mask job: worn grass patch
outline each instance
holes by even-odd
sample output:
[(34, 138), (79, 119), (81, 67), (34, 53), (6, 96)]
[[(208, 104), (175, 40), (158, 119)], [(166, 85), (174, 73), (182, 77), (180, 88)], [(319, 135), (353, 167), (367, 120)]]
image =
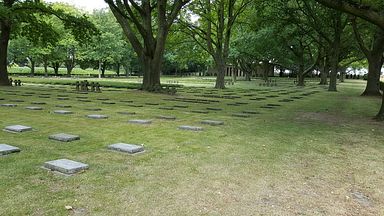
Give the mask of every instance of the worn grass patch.
[[(277, 87), (263, 87), (257, 82), (240, 82), (226, 90), (217, 91), (210, 88), (213, 80), (197, 78), (185, 78), (178, 81), (187, 85), (174, 96), (148, 93), (132, 90), (105, 89), (101, 94), (91, 93), (81, 96), (68, 87), (60, 86), (53, 87), (28, 85), (21, 87), (0, 87), (0, 105), (19, 98), (25, 102), (14, 102), (18, 107), (0, 107), (0, 127), (17, 124), (32, 126), (34, 131), (17, 134), (0, 131), (0, 142), (19, 147), (22, 152), (0, 157), (0, 215), (240, 215), (384, 215), (384, 193), (379, 189), (384, 187), (384, 136), (382, 132), (384, 124), (371, 120), (380, 107), (380, 99), (359, 97), (365, 84), (361, 81), (349, 81), (338, 86), (339, 92), (331, 94), (315, 83), (309, 83), (303, 88), (294, 87), (290, 81), (279, 78)], [(89, 164), (89, 170), (71, 177), (62, 176), (40, 168), (45, 161), (65, 158)], [(134, 156), (108, 150), (106, 146), (120, 142), (145, 145), (145, 152)], [(80, 135), (80, 140), (68, 143), (57, 142), (48, 139), (49, 135), (63, 133)], [(73, 114), (67, 115), (52, 114), (59, 104), (70, 104)], [(197, 132), (176, 129), (181, 125), (201, 126), (205, 130)], [(154, 122), (149, 125), (128, 124), (129, 119), (150, 119)], [(24, 109), (33, 102), (45, 102), (41, 111)], [(217, 120), (225, 122), (220, 126), (202, 125), (200, 120)], [(249, 110), (258, 111), (247, 118), (233, 116), (234, 113), (242, 113)], [(98, 114), (107, 115), (108, 119), (88, 119), (87, 114)], [(175, 116), (177, 120), (156, 119), (158, 115)], [(103, 104), (101, 98), (106, 98), (116, 104)], [(135, 115), (122, 115), (117, 112), (135, 112)], [(86, 98), (92, 102), (80, 102), (78, 96)], [(278, 102), (292, 97), (297, 98), (289, 102)], [(163, 110), (158, 107), (174, 107), (174, 110)], [(206, 110), (210, 113), (195, 113), (194, 110)], [(63, 101), (57, 100), (64, 95), (70, 99)], [(199, 103), (185, 102), (198, 99)], [(73, 210), (67, 210), (64, 206), (71, 206)], [(260, 97), (266, 100), (249, 100)], [(222, 108), (214, 111), (206, 108)], [(90, 112), (89, 108), (101, 108)], [(272, 94), (279, 97), (264, 97)], [(200, 103), (203, 100), (211, 100), (206, 103)], [(42, 94), (51, 98), (41, 98)], [(128, 106), (134, 104), (142, 107)]]

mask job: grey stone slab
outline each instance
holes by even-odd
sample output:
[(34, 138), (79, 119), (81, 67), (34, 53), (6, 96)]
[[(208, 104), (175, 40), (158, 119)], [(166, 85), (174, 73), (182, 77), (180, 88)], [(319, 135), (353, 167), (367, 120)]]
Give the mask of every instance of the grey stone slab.
[(209, 111), (203, 110), (191, 110), (190, 112), (194, 113), (207, 114), (209, 113)]
[(251, 116), (249, 114), (241, 113), (235, 113), (233, 114), (232, 115), (232, 116), (237, 117), (245, 118), (249, 118)]
[(50, 139), (59, 141), (64, 142), (69, 142), (77, 140), (80, 140), (80, 136), (76, 135), (67, 134), (63, 133), (59, 133), (59, 134), (50, 135), (49, 138)]
[(137, 153), (142, 152), (144, 151), (144, 147), (140, 145), (131, 144), (121, 143), (117, 143), (108, 146), (108, 149), (117, 151), (124, 152), (128, 153), (133, 154)]
[(78, 96), (75, 98), (82, 99), (88, 99), (88, 97), (86, 96)]
[(156, 106), (160, 104), (158, 103), (156, 103), (148, 102), (144, 104), (149, 105)]
[(157, 116), (156, 117), (156, 118), (166, 120), (176, 120), (176, 117), (174, 116), (167, 116), (163, 115), (159, 115)]
[(63, 115), (68, 114), (73, 114), (73, 112), (72, 111), (64, 110), (55, 110), (54, 113), (57, 114), (65, 114)]
[(174, 110), (174, 108), (172, 107), (159, 107), (159, 109), (168, 110)]
[(89, 118), (94, 119), (106, 119), (109, 117), (105, 115), (93, 114), (91, 114), (86, 116)]
[(279, 102), (293, 102), (295, 100), (289, 99), (281, 99), (283, 100), (279, 100)]
[(40, 98), (50, 98), (50, 96), (40, 95), (42, 96), (37, 96)]
[(205, 109), (207, 109), (208, 110), (217, 111), (221, 111), (224, 109), (221, 108), (209, 107)]
[(84, 102), (93, 102), (91, 100), (85, 99), (80, 99), (77, 101)]
[(109, 104), (107, 105), (117, 104), (115, 102), (109, 101), (102, 101), (102, 104)]
[(137, 113), (135, 112), (121, 111), (122, 112), (117, 112), (118, 114), (125, 115), (134, 115)]
[(178, 129), (183, 130), (198, 131), (203, 131), (203, 129), (204, 128), (195, 126), (181, 125), (183, 126), (179, 126)]
[(32, 127), (20, 125), (12, 125), (11, 126), (7, 126), (3, 129), (6, 131), (11, 132), (23, 132), (32, 130)]
[(60, 160), (56, 160), (45, 162), (44, 164), (44, 168), (54, 171), (56, 171), (64, 174), (71, 175), (85, 170), (89, 168), (89, 165), (87, 164), (66, 159), (58, 159)]
[(134, 107), (143, 107), (143, 105), (132, 104), (128, 104), (127, 106)]
[(24, 102), (24, 100), (16, 99), (13, 99), (9, 101), (13, 102)]
[(31, 102), (31, 104), (40, 105), (44, 105), (47, 103), (45, 102), (41, 102), (33, 101), (35, 102)]
[(224, 125), (224, 122), (223, 121), (211, 120), (205, 120), (201, 121), (201, 124), (205, 124), (209, 125), (214, 126)]
[(174, 107), (179, 108), (188, 108), (190, 106), (184, 105), (174, 105)]
[(69, 98), (65, 97), (58, 97), (57, 100), (69, 100)]
[(1, 104), (2, 107), (15, 107), (18, 105), (16, 104)]
[(10, 145), (4, 144), (0, 144), (0, 155), (5, 155), (17, 152), (20, 152), (20, 149), (17, 147), (15, 147)]
[(30, 110), (43, 110), (43, 108), (41, 107), (33, 106), (24, 107), (27, 109)]
[(260, 112), (252, 110), (245, 110), (241, 112), (244, 112), (242, 113), (249, 114), (260, 114)]
[(128, 103), (133, 103), (133, 101), (131, 100), (122, 100), (119, 102)]
[(60, 105), (56, 105), (56, 107), (63, 108), (71, 108), (72, 106), (71, 105), (67, 105), (59, 104)]
[(100, 111), (103, 109), (99, 108), (85, 108), (85, 110), (90, 111)]
[(137, 119), (133, 119), (135, 120), (131, 120), (127, 121), (130, 123), (137, 124), (151, 124), (152, 122), (152, 120), (147, 120)]
[(110, 99), (107, 98), (98, 98), (95, 100), (106, 101)]

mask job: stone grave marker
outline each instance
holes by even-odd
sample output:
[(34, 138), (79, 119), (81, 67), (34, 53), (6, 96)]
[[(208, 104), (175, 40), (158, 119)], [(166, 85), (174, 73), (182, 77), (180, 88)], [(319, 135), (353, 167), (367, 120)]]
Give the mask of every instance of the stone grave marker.
[(60, 105), (56, 105), (56, 107), (63, 108), (71, 108), (72, 106), (71, 105), (67, 105), (59, 104)]
[(110, 99), (106, 98), (97, 98), (96, 100), (104, 101), (108, 101)]
[(241, 112), (244, 112), (242, 113), (249, 114), (260, 114), (260, 112), (251, 110), (245, 110)]
[(43, 108), (41, 107), (33, 106), (24, 107), (27, 109), (30, 110), (43, 110)]
[(58, 160), (57, 160), (45, 162), (43, 167), (50, 170), (55, 171), (56, 171), (63, 174), (70, 175), (83, 171), (89, 168), (89, 165), (83, 163), (70, 160), (66, 159), (60, 159)]
[(191, 110), (190, 112), (194, 113), (207, 114), (209, 113), (209, 111), (203, 110)]
[(5, 155), (13, 153), (20, 152), (20, 149), (17, 147), (12, 146), (10, 145), (4, 144), (0, 144), (0, 156), (3, 155)]
[(143, 105), (132, 104), (128, 104), (127, 106), (134, 107), (143, 107)]
[(188, 108), (188, 106), (186, 105), (174, 105), (175, 108)]
[(54, 134), (49, 136), (49, 140), (50, 139), (63, 142), (69, 142), (77, 140), (80, 140), (80, 136), (76, 135), (67, 134), (63, 133), (58, 133), (60, 134)]
[(176, 117), (174, 116), (169, 116), (160, 115), (156, 116), (156, 118), (166, 120), (176, 120)]
[(105, 115), (95, 114), (91, 114), (86, 116), (86, 117), (93, 119), (106, 119), (109, 117)]
[(222, 108), (210, 107), (205, 108), (208, 110), (217, 111), (222, 111), (223, 109)]
[(118, 114), (125, 115), (134, 115), (137, 113), (135, 112), (121, 111), (117, 112)]
[(151, 124), (152, 122), (152, 120), (146, 120), (138, 119), (135, 119), (127, 121), (130, 123), (137, 124)]
[(13, 125), (9, 126), (6, 126), (4, 129), (4, 131), (11, 132), (22, 132), (31, 131), (32, 129), (32, 127), (20, 125)]
[(117, 104), (115, 102), (109, 101), (102, 101), (102, 104), (112, 105), (113, 104)]
[(156, 103), (148, 102), (144, 104), (149, 105), (156, 106), (160, 104), (158, 103)]
[(250, 115), (249, 114), (241, 113), (233, 113), (232, 116), (237, 117), (246, 118), (250, 118)]
[(5, 107), (15, 107), (18, 105), (16, 104), (1, 104), (0, 106)]
[(99, 108), (86, 108), (83, 110), (92, 111), (100, 111), (103, 109)]
[(174, 108), (172, 107), (159, 107), (159, 109), (168, 110), (174, 110)]
[(44, 105), (47, 103), (45, 102), (41, 102), (33, 101), (35, 102), (31, 102), (31, 104), (38, 105)]
[(62, 114), (66, 115), (69, 114), (73, 114), (73, 112), (72, 111), (64, 110), (54, 110), (54, 113), (57, 114)]
[(181, 125), (183, 126), (179, 126), (178, 129), (183, 130), (198, 131), (203, 131), (203, 129), (204, 128), (195, 126)]
[(91, 100), (85, 99), (80, 99), (77, 101), (84, 102), (93, 102)]
[(57, 100), (69, 100), (69, 98), (67, 97), (58, 97)]
[(209, 125), (214, 126), (224, 125), (224, 122), (223, 121), (211, 120), (205, 120), (201, 121), (201, 124), (205, 124)]
[(40, 95), (40, 96), (37, 97), (41, 98), (50, 98), (50, 96)]
[(12, 99), (9, 101), (14, 102), (24, 102), (24, 100), (18, 99)]
[(144, 151), (144, 147), (141, 145), (130, 144), (122, 143), (117, 143), (108, 146), (108, 149), (116, 151), (124, 152), (126, 153), (133, 154), (137, 153), (142, 152)]

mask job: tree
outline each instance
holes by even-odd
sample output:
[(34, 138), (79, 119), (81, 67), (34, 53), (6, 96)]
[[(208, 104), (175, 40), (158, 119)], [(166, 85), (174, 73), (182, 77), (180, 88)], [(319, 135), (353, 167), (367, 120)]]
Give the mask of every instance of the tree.
[(70, 30), (77, 39), (83, 41), (87, 40), (96, 30), (94, 26), (89, 22), (85, 16), (76, 16), (70, 15), (61, 10), (56, 10), (49, 6), (39, 1), (5, 0), (0, 2), (0, 80), (0, 85), (10, 85), (8, 78), (7, 63), (8, 47), (9, 41), (11, 37), (11, 33), (15, 35), (21, 35), (25, 36), (32, 41), (55, 41), (56, 37), (51, 37), (54, 31), (49, 23), (45, 22), (43, 18), (47, 16), (53, 15), (59, 18), (63, 22), (66, 29)]
[[(361, 18), (371, 23), (376, 25), (384, 31), (384, 17), (383, 13), (384, 7), (384, 2), (380, 1), (376, 1), (369, 4), (364, 4), (360, 2), (350, 1), (344, 1), (340, 0), (336, 1), (330, 0), (315, 0), (318, 2), (328, 7), (333, 8), (339, 11), (345, 12), (350, 14)], [(380, 109), (377, 115), (376, 114), (376, 119), (380, 120), (384, 120), (384, 93), (382, 99), (382, 104)], [(383, 84), (381, 84), (381, 90), (384, 90)]]
[(146, 0), (139, 1), (129, 0), (104, 0), (109, 6), (116, 19), (121, 26), (125, 35), (139, 58), (143, 69), (143, 79), (142, 88), (143, 90), (152, 91), (158, 89), (160, 86), (160, 75), (166, 41), (170, 28), (174, 22), (182, 7), (190, 1), (188, 0), (176, 0), (171, 3), (165, 0), (152, 1)]
[(199, 17), (199, 22), (194, 23), (184, 20), (184, 22), (189, 31), (190, 36), (208, 53), (211, 55), (214, 61), (217, 74), (215, 88), (221, 89), (225, 88), (225, 73), (226, 65), (230, 50), (230, 43), (232, 34), (232, 30), (236, 20), (240, 15), (252, 1), (248, 0), (218, 0), (216, 1), (207, 0), (203, 1), (196, 1), (191, 4), (190, 10)]

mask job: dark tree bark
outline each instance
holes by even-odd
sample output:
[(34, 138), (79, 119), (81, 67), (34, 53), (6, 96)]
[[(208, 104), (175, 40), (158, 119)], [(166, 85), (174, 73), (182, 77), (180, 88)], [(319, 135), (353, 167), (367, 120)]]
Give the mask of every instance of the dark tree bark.
[[(167, 4), (168, 1), (164, 0), (152, 1), (142, 1), (140, 2), (132, 0), (105, 0), (122, 28), (125, 35), (131, 44), (139, 59), (143, 70), (143, 77), (142, 90), (151, 91), (160, 87), (160, 74), (162, 65), (166, 39), (170, 28), (182, 7), (190, 0), (176, 0), (171, 4)], [(156, 24), (153, 23), (156, 18)]]
[(335, 24), (334, 29), (333, 41), (332, 39), (331, 46), (332, 48), (330, 54), (330, 64), (331, 70), (330, 75), (330, 79), (328, 91), (337, 91), (337, 75), (339, 66), (340, 58), (341, 40), (341, 36), (344, 28), (342, 25), (342, 13), (337, 11), (334, 20)]
[(30, 76), (33, 77), (34, 77), (35, 73), (35, 65), (36, 63), (34, 59), (32, 58), (28, 58), (28, 59), (30, 63), (30, 70), (31, 68), (30, 72)]
[[(383, 91), (382, 98), (382, 104), (378, 114), (376, 115), (376, 119), (380, 121), (384, 121), (384, 93)], [(382, 88), (384, 92), (384, 84), (382, 84), (383, 88)]]
[(116, 71), (117, 77), (121, 76), (120, 75), (120, 63), (117, 63), (116, 68), (117, 66)]
[(320, 69), (320, 81), (319, 85), (328, 85), (328, 81), (329, 69), (328, 57), (326, 56), (321, 60)]
[(53, 67), (55, 76), (58, 76), (59, 69), (60, 67), (60, 63), (58, 62), (53, 62), (52, 69)]
[(384, 59), (383, 55), (384, 51), (384, 31), (378, 27), (376, 28), (371, 47), (371, 49), (366, 47), (362, 38), (358, 30), (356, 19), (352, 19), (352, 24), (355, 36), (358, 43), (361, 51), (363, 52), (367, 59), (369, 64), (368, 69), (367, 84), (362, 96), (381, 96), (380, 89), (380, 81), (381, 69), (383, 65)]
[(6, 86), (10, 85), (9, 80), (7, 68), (7, 60), (8, 46), (10, 38), (11, 28), (9, 21), (5, 20), (0, 20), (0, 32), (1, 30), (0, 37), (0, 86)]

